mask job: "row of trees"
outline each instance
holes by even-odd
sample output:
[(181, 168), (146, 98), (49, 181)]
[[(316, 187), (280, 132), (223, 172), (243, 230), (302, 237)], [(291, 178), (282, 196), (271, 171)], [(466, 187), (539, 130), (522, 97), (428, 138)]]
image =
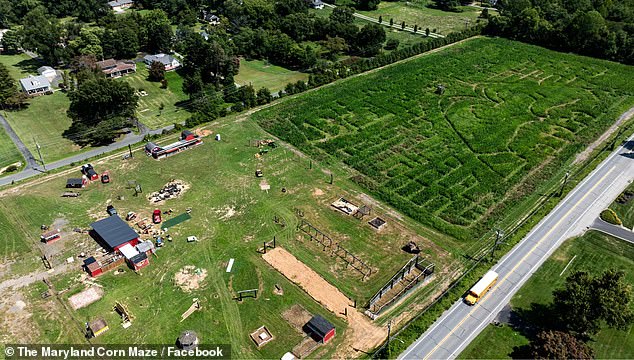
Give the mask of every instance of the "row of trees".
[(575, 52), (595, 57), (599, 57), (634, 65), (634, 2), (623, 0), (608, 1), (604, 0), (593, 1), (587, 0), (572, 1), (560, 0), (547, 1), (537, 0), (499, 0), (498, 4), (500, 16), (491, 17), (489, 30), (492, 33), (556, 49)]
[(50, 14), (44, 6), (39, 5), (27, 13), (22, 20), (22, 28), (8, 31), (3, 38), (2, 42), (7, 52), (17, 52), (20, 47), (36, 52), (49, 64), (69, 63), (73, 58), (83, 55), (93, 55), (97, 58), (133, 58), (141, 49), (152, 53), (161, 52), (169, 52), (172, 46), (173, 35), (170, 21), (165, 13), (160, 10), (150, 11), (142, 15), (137, 12), (116, 16), (109, 10), (107, 14), (99, 19), (97, 27), (90, 27), (78, 22), (62, 22)]

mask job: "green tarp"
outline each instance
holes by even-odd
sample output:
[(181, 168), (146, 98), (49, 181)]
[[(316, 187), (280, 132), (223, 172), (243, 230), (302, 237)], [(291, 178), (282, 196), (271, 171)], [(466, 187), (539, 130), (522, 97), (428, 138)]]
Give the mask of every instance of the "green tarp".
[(161, 227), (161, 228), (166, 229), (172, 227), (190, 219), (191, 219), (191, 215), (187, 213), (183, 213), (183, 214), (177, 216), (171, 219), (164, 221)]

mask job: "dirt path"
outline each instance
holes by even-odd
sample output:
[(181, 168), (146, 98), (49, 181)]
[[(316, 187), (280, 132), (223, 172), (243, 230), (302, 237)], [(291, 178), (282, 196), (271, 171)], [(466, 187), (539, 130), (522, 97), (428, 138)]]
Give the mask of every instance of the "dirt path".
[(263, 255), (263, 259), (290, 280), (298, 285), (303, 289), (314, 299), (336, 315), (347, 320), (349, 325), (349, 332), (335, 353), (335, 358), (350, 358), (356, 356), (358, 351), (368, 351), (379, 345), (387, 336), (387, 329), (377, 326), (368, 318), (352, 306), (353, 302), (349, 299), (334, 286), (326, 281), (322, 277), (283, 248), (277, 247)]
[(0, 283), (0, 293), (10, 288), (19, 288), (23, 287), (52, 276), (64, 273), (72, 269), (77, 264), (63, 264), (49, 271), (38, 272), (34, 272), (17, 278), (6, 280)]
[(618, 119), (609, 129), (587, 148), (585, 150), (578, 154), (572, 164), (573, 165), (580, 163), (586, 160), (591, 153), (599, 146), (609, 138), (618, 128), (621, 124), (625, 122), (634, 117), (634, 106), (621, 115)]

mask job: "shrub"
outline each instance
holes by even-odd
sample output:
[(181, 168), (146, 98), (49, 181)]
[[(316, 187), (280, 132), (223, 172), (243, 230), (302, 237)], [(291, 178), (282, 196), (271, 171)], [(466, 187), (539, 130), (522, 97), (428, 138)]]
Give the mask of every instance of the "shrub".
[(611, 224), (618, 225), (622, 225), (622, 222), (616, 213), (611, 209), (604, 209), (606, 210), (602, 211), (600, 215), (601, 219)]

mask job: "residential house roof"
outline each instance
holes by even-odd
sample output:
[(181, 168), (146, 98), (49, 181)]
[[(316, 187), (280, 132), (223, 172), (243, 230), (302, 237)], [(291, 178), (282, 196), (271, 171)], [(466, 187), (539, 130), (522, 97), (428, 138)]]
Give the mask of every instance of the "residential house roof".
[(49, 80), (45, 77), (41, 75), (35, 76), (30, 75), (26, 78), (20, 79), (21, 86), (25, 91), (29, 91), (44, 88), (49, 88), (50, 84)]
[(108, 5), (112, 7), (116, 7), (126, 5), (130, 5), (134, 3), (134, 1), (132, 0), (115, 0), (108, 2)]
[(43, 74), (48, 71), (55, 71), (55, 69), (49, 66), (43, 66), (39, 68), (38, 67), (37, 71), (39, 74)]
[(166, 66), (171, 66), (173, 61), (176, 60), (172, 55), (161, 53), (153, 55), (149, 55), (144, 56), (144, 60), (150, 64), (155, 61), (163, 64)]
[(90, 224), (96, 234), (109, 246), (114, 249), (116, 247), (138, 238), (138, 234), (125, 222), (117, 215), (114, 215)]
[(132, 61), (126, 61), (110, 59), (106, 59), (96, 63), (102, 70), (102, 72), (108, 74), (120, 72), (130, 70), (136, 70), (136, 64)]

